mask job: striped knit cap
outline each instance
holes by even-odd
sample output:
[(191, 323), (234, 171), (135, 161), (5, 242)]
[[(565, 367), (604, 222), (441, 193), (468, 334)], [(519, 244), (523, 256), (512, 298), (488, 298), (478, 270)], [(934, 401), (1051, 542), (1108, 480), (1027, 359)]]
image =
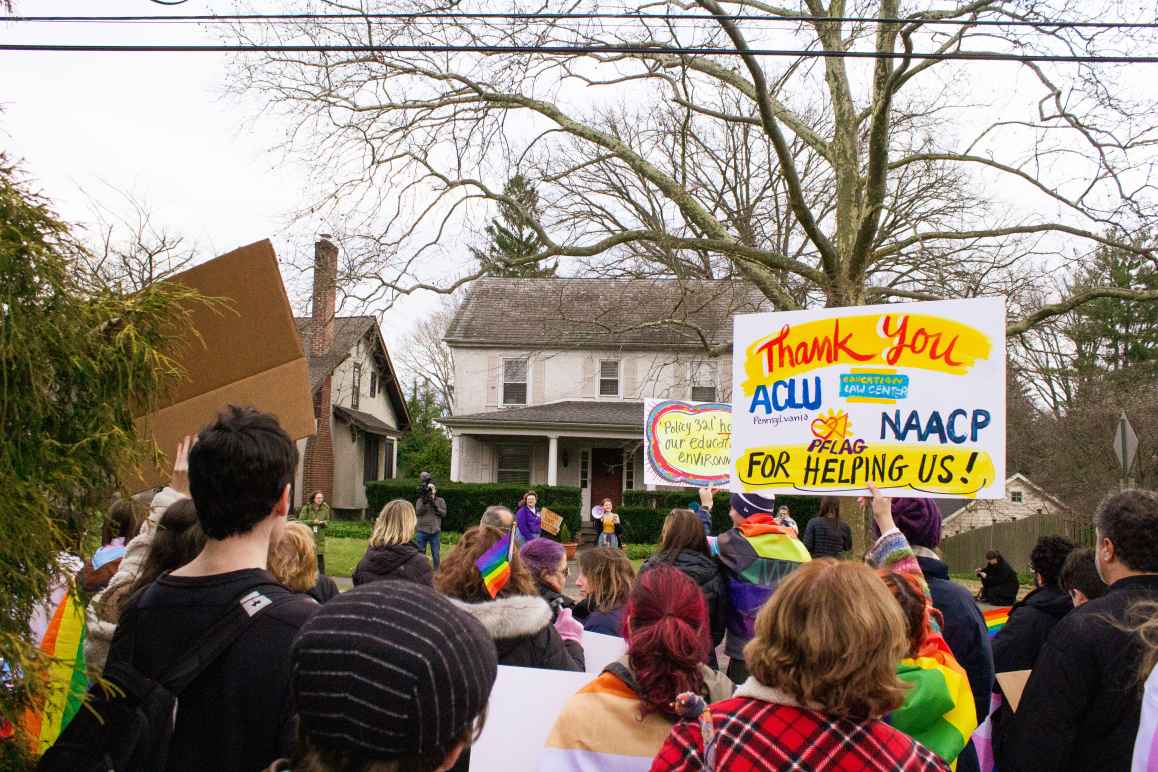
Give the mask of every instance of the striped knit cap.
[(430, 588), (402, 580), (373, 582), (341, 594), (328, 602), (301, 628), (293, 647), (293, 694), (303, 731), (318, 748), (363, 754), (380, 761), (407, 755), (429, 755), (447, 751), (485, 708), (498, 671), (495, 646), (483, 626)]

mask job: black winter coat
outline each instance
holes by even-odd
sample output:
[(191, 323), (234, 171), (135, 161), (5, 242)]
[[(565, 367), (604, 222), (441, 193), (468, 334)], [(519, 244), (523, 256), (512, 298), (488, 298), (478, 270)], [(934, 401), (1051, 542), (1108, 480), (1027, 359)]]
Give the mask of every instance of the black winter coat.
[(413, 542), (369, 548), (358, 564), (353, 574), (352, 581), (355, 586), (383, 580), (406, 580), (433, 587), (433, 571), (430, 563)]
[(718, 646), (723, 640), (726, 631), (727, 601), (726, 583), (718, 562), (709, 556), (690, 550), (682, 550), (675, 553), (659, 553), (650, 558), (641, 566), (640, 574), (660, 564), (671, 565), (695, 581), (704, 593), (707, 604), (713, 645)]
[(1019, 580), (1015, 571), (1002, 557), (996, 565), (986, 564), (982, 569), (985, 576), (981, 578), (982, 586), (981, 600), (994, 605), (1003, 605), (1015, 603), (1019, 589)]
[(967, 674), (980, 723), (988, 713), (994, 680), (994, 656), (984, 618), (967, 589), (949, 579), (948, 565), (939, 559), (918, 554), (917, 559), (929, 585), (933, 605), (942, 615), (944, 623), (942, 634), (952, 653)]
[(995, 672), (1005, 672), (1032, 669), (1037, 658), (1054, 626), (1074, 608), (1069, 596), (1057, 588), (1040, 586), (1012, 607), (1008, 620), (992, 641)]
[(564, 641), (551, 623), (552, 612), (546, 601), (537, 596), (509, 596), (479, 603), (467, 603), (453, 599), (454, 604), (471, 615), (485, 627), (495, 644), (500, 665), (580, 672), (585, 670), (585, 658), (581, 644), (573, 641)]
[(555, 590), (536, 579), (536, 586), (540, 595), (548, 604), (552, 611), (551, 623), (553, 624), (557, 618), (559, 610), (563, 608), (575, 609), (576, 602), (568, 596)]
[(802, 540), (806, 548), (813, 558), (824, 557), (837, 557), (843, 552), (851, 550), (852, 546), (851, 528), (847, 522), (833, 518), (817, 516), (812, 518), (807, 524)]
[(1124, 578), (1114, 583), (1105, 595), (1071, 611), (1055, 625), (1039, 655), (1009, 731), (996, 750), (998, 768), (1003, 772), (1085, 770), (1124, 772), (1130, 769), (1133, 746), (1140, 721), (1142, 684), (1138, 676), (1142, 651), (1137, 636), (1117, 626), (1126, 624), (1131, 606), (1139, 600), (1158, 601), (1158, 574)]
[(313, 588), (306, 592), (308, 595), (316, 600), (319, 604), (323, 604), (340, 593), (339, 589), (333, 579), (328, 576), (319, 573), (317, 580)]

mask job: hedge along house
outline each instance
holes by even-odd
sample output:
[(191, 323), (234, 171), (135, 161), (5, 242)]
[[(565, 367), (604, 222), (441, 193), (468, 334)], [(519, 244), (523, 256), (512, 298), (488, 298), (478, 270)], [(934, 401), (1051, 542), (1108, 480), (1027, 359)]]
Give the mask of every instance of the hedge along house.
[(336, 317), (336, 287), (338, 248), (324, 235), (315, 245), (314, 285), (311, 317), (295, 319), (308, 360), (317, 429), (315, 436), (298, 442), (300, 460), (294, 483), (294, 507), (299, 507), (316, 491), (322, 491), (334, 509), (352, 514), (363, 512), (367, 506), (365, 483), (396, 477), (398, 440), (410, 425), (405, 398), (375, 316)]
[(606, 497), (621, 505), (624, 490), (643, 489), (643, 400), (650, 398), (713, 401), (730, 401), (732, 315), (767, 309), (766, 300), (748, 285), (735, 281), (625, 280), (566, 278), (530, 279), (487, 279), (475, 281), (444, 336), (454, 356), (455, 413), (441, 421), (452, 433), (451, 481), (578, 486), (582, 491), (582, 513), (587, 520), (591, 506)]

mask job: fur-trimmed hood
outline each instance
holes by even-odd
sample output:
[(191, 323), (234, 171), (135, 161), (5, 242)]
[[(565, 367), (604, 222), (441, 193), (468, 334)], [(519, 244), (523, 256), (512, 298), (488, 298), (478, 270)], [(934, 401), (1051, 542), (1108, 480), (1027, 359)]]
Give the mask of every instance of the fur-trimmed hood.
[(452, 598), (451, 602), (459, 608), (469, 614), (482, 624), (494, 641), (504, 640), (529, 636), (538, 633), (551, 623), (552, 612), (548, 604), (540, 596), (519, 596), (506, 597), (479, 603), (468, 603)]

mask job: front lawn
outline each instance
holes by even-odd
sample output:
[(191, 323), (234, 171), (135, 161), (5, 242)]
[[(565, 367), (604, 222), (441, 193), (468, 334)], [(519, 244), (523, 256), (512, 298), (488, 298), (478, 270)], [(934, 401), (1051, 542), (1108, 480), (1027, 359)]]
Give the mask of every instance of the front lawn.
[[(327, 537), (326, 542), (326, 564), (327, 574), (332, 577), (348, 577), (352, 576), (353, 571), (365, 553), (368, 546), (368, 538), (341, 538)], [(444, 538), (441, 544), (440, 555), (444, 559), (455, 547)]]

